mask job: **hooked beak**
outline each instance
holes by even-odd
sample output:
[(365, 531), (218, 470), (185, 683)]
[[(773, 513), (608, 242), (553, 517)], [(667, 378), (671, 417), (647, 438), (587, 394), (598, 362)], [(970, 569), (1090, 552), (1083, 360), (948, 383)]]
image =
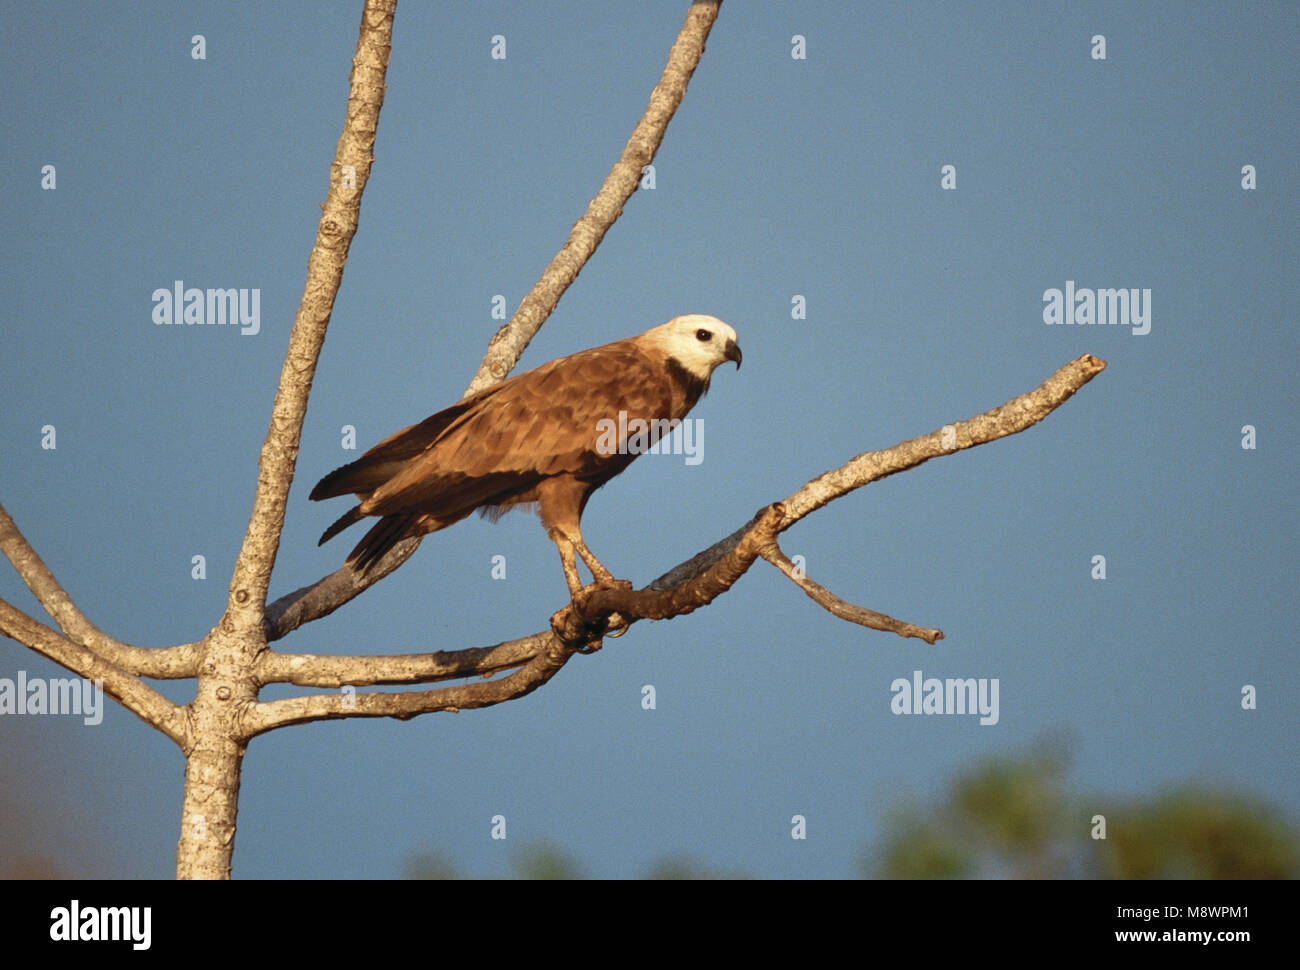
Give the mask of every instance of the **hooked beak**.
[(742, 353), (737, 343), (733, 340), (728, 340), (724, 349), (724, 358), (735, 362), (737, 366), (737, 370), (739, 370), (742, 362)]

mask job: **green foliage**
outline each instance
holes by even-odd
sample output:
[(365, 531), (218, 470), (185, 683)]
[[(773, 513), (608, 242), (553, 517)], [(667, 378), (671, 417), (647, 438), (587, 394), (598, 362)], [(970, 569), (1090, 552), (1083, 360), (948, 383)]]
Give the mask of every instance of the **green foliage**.
[(427, 852), (421, 852), (410, 855), (404, 865), (404, 878), (418, 880), (450, 880), (459, 878), (459, 874), (453, 862), (442, 854)]
[(1110, 837), (1100, 845), (1103, 871), (1107, 878), (1132, 879), (1185, 878), (1200, 879), (1294, 879), (1300, 866), (1300, 857), (1295, 830), (1270, 806), (1235, 794), (1185, 786), (1149, 802), (1132, 805), (1117, 811), (1108, 827)]
[[(1068, 758), (1062, 744), (1042, 744), (1025, 753), (992, 758), (957, 778), (939, 803), (927, 810), (913, 806), (894, 813), (879, 851), (861, 865), (865, 876), (921, 879), (991, 877), (1029, 878), (1198, 879), (1248, 879), (1295, 878), (1300, 871), (1300, 839), (1294, 826), (1267, 804), (1237, 795), (1189, 785), (1149, 800), (1123, 802), (1112, 796), (1081, 799), (1066, 792), (1065, 777)], [(1106, 839), (1092, 838), (1096, 815), (1105, 816)]]
[(729, 873), (709, 867), (695, 860), (682, 856), (674, 856), (662, 860), (653, 867), (647, 878), (654, 880), (716, 880), (749, 878), (742, 873)]
[(532, 880), (570, 880), (584, 878), (577, 860), (560, 846), (547, 842), (539, 842), (524, 846), (512, 860), (512, 866), (518, 878)]

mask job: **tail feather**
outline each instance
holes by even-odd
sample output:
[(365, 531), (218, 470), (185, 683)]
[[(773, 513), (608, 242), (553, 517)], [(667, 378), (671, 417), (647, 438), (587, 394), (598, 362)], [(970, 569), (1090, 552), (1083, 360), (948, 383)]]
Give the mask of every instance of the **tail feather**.
[(410, 526), (416, 517), (416, 513), (403, 513), (382, 517), (367, 533), (347, 557), (347, 561), (359, 572), (365, 572), (388, 552), (397, 542), (406, 537)]
[(361, 506), (358, 504), (345, 513), (326, 529), (318, 541), (318, 546), (323, 544), (361, 519), (365, 517), (360, 511)]

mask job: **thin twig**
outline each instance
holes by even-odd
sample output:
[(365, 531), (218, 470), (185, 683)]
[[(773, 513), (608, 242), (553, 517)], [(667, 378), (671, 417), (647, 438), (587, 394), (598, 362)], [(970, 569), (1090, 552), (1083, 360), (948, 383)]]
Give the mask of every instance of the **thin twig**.
[(920, 638), (932, 644), (945, 636), (940, 629), (923, 628), (865, 608), (844, 600), (809, 578), (773, 543), (760, 554), (801, 588), (807, 595), (834, 615), (851, 622), (873, 629), (896, 633), (901, 636)]

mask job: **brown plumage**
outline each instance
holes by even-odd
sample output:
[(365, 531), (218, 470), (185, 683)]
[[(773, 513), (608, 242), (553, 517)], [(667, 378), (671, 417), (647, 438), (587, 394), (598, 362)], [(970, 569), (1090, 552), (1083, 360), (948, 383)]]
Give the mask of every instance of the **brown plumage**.
[[(544, 527), (558, 548), (571, 595), (581, 588), (574, 555), (579, 554), (599, 583), (613, 583), (613, 577), (588, 550), (581, 537), (580, 518), (591, 493), (627, 467), (639, 451), (626, 434), (611, 448), (609, 425), (635, 432), (637, 419), (648, 422), (681, 421), (707, 390), (713, 369), (728, 359), (740, 366), (741, 355), (733, 329), (715, 317), (687, 314), (637, 336), (563, 357), (489, 387), (389, 437), (355, 461), (326, 475), (309, 494), (312, 501), (353, 493), (361, 501), (332, 524), (320, 538), (321, 544), (368, 515), (381, 517), (346, 559), (361, 572), (371, 567), (401, 539), (445, 529), (477, 509), (494, 518), (516, 505), (535, 503)], [(653, 432), (646, 443), (659, 440)]]

